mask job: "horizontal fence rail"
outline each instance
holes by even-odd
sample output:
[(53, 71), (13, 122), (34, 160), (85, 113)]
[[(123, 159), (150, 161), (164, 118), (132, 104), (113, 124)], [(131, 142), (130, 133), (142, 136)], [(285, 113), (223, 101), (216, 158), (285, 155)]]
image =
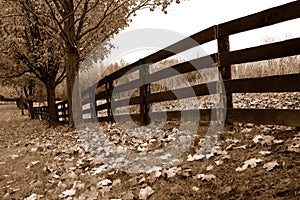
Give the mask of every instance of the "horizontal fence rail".
[(49, 115), (48, 106), (43, 106), (39, 107), (34, 107), (33, 110), (34, 108), (35, 118), (41, 119), (48, 120), (49, 120)]
[(57, 113), (57, 117), (58, 121), (62, 123), (66, 123), (67, 125), (68, 121), (68, 116), (69, 118), (68, 111), (68, 101), (66, 100), (61, 102), (60, 102), (56, 104)]
[[(68, 101), (66, 100), (58, 103), (56, 103), (56, 112), (57, 118), (59, 123), (67, 124), (68, 122)], [(49, 113), (48, 106), (41, 106), (39, 107), (34, 107), (35, 118), (47, 120), (49, 120)]]
[[(300, 2), (296, 1), (280, 6), (276, 7), (218, 25), (215, 25), (165, 48), (123, 68), (101, 79), (97, 84), (82, 92), (83, 117), (86, 122), (91, 121), (94, 116), (100, 121), (112, 121), (126, 119), (126, 115), (122, 114), (117, 115), (113, 115), (113, 109), (135, 105), (139, 107), (141, 111), (130, 114), (131, 118), (145, 124), (149, 122), (147, 118), (149, 114), (149, 105), (155, 103), (190, 98), (194, 96), (203, 96), (218, 93), (218, 81), (216, 81), (160, 92), (152, 93), (149, 89), (151, 85), (155, 82), (173, 77), (179, 74), (183, 74), (205, 69), (218, 69), (222, 75), (227, 101), (227, 111), (226, 122), (233, 122), (286, 125), (295, 126), (300, 126), (300, 110), (264, 109), (237, 109), (232, 107), (232, 93), (259, 93), (282, 92), (300, 92), (300, 74), (281, 75), (258, 78), (235, 79), (231, 80), (231, 65), (236, 64), (280, 58), (289, 56), (300, 55), (300, 38), (290, 39), (284, 41), (233, 51), (229, 51), (229, 36), (235, 34), (275, 24), (294, 19), (300, 18)], [(168, 67), (149, 74), (149, 64), (156, 63), (176, 54), (214, 40), (218, 41), (218, 53), (188, 61)], [(167, 116), (169, 120), (179, 119), (182, 112), (188, 113), (190, 120), (193, 120), (193, 116), (200, 113), (201, 121), (207, 121), (212, 120), (211, 109), (200, 109), (196, 110), (188, 110), (168, 111)], [(139, 70), (139, 78), (116, 86), (112, 84), (128, 72), (133, 72)], [(123, 99), (113, 99), (112, 92), (115, 94), (128, 92), (135, 89), (140, 94)], [(158, 112), (154, 112), (150, 114), (157, 120), (162, 113)], [(192, 88), (195, 94), (186, 92), (188, 88)], [(197, 43), (190, 42), (190, 37), (197, 42)], [(97, 115), (99, 111), (106, 114)], [(96, 94), (95, 89), (100, 90)], [(101, 91), (101, 87), (106, 89)], [(90, 115), (85, 118), (84, 115)]]

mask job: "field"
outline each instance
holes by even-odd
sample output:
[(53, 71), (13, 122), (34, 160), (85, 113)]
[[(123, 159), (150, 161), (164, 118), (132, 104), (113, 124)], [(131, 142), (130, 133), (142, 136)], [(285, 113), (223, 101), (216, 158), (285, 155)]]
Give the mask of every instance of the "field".
[[(300, 161), (299, 157), (300, 149), (300, 131), (294, 127), (275, 126), (271, 125), (265, 126), (253, 124), (235, 124), (234, 128), (225, 127), (212, 153), (205, 155), (199, 154), (204, 135), (207, 130), (207, 126), (203, 125), (199, 128), (198, 133), (188, 151), (183, 154), (178, 161), (165, 168), (153, 167), (152, 172), (144, 173), (131, 173), (111, 168), (93, 154), (96, 150), (91, 147), (87, 147), (83, 140), (91, 130), (87, 130), (83, 136), (65, 126), (60, 126), (56, 128), (48, 128), (46, 121), (31, 120), (26, 116), (21, 116), (21, 111), (17, 109), (15, 105), (0, 105), (0, 189), (0, 199), (7, 199), (125, 199), (250, 199), (300, 199)], [(128, 137), (123, 137), (131, 134), (114, 125), (104, 124), (104, 132), (114, 144), (125, 147), (136, 153), (149, 151), (153, 148), (157, 148), (172, 140), (179, 124), (168, 122), (160, 132), (147, 140), (140, 139), (136, 136)], [(241, 95), (234, 105), (241, 107), (253, 107), (258, 108), (268, 104), (281, 108), (299, 109), (299, 95), (295, 94), (285, 95), (279, 94), (270, 97), (262, 96), (253, 102), (253, 96)], [(146, 133), (147, 129), (138, 128), (133, 129), (140, 134)], [(155, 142), (151, 144), (150, 139)]]

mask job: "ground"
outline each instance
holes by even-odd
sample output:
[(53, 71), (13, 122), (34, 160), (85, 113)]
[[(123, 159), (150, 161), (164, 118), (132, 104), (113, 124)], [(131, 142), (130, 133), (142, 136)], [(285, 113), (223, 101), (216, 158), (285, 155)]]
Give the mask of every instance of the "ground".
[[(199, 135), (186, 153), (177, 162), (166, 168), (156, 168), (147, 173), (130, 173), (108, 167), (93, 155), (86, 146), (76, 131), (71, 130), (65, 126), (60, 126), (56, 128), (49, 128), (45, 121), (31, 120), (26, 116), (22, 116), (20, 111), (13, 105), (0, 105), (0, 199), (25, 199), (29, 200), (40, 199), (146, 199), (154, 200), (159, 199), (284, 199), (300, 199), (300, 131), (293, 127), (265, 126), (250, 124), (236, 124), (233, 129), (225, 127), (211, 154), (202, 155), (199, 149), (201, 145), (201, 133), (206, 131), (205, 125), (199, 129)], [(107, 130), (111, 140), (117, 140), (116, 144), (125, 144), (116, 133), (116, 127), (108, 127), (114, 131)], [(136, 149), (131, 149), (139, 151), (142, 143), (138, 145), (132, 144)], [(172, 132), (174, 129), (167, 128)]]

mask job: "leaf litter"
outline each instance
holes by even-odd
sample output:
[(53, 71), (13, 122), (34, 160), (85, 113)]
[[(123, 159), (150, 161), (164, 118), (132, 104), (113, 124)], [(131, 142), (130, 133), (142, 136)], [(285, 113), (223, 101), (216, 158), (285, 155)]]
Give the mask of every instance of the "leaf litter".
[[(37, 173), (35, 166), (39, 166), (46, 179), (45, 182), (40, 182), (32, 177), (32, 182), (38, 190), (34, 189), (32, 193), (27, 193), (32, 190), (23, 190), (21, 185), (14, 186), (8, 184), (7, 178), (15, 176), (7, 170), (6, 174), (2, 174), (2, 188), (8, 188), (5, 193), (0, 193), (3, 199), (20, 197), (30, 199), (56, 198), (89, 199), (93, 199), (110, 197), (110, 199), (132, 199), (137, 198), (141, 199), (156, 198), (161, 195), (160, 184), (165, 182), (175, 187), (173, 181), (179, 182), (186, 181), (190, 186), (185, 193), (202, 191), (207, 194), (204, 183), (214, 181), (214, 185), (222, 182), (222, 178), (219, 175), (219, 170), (222, 169), (234, 175), (236, 168), (227, 169), (228, 163), (233, 162), (242, 169), (237, 173), (242, 174), (248, 168), (256, 168), (262, 163), (261, 168), (272, 174), (275, 168), (277, 172), (284, 166), (291, 165), (288, 160), (284, 161), (284, 165), (279, 165), (279, 160), (270, 160), (275, 151), (270, 145), (275, 145), (290, 152), (298, 153), (299, 147), (299, 133), (293, 137), (285, 139), (279, 138), (273, 134), (256, 136), (247, 142), (243, 139), (239, 138), (220, 140), (218, 144), (210, 153), (205, 155), (198, 153), (200, 146), (196, 144), (191, 151), (185, 156), (181, 157), (177, 163), (167, 168), (155, 167), (150, 169), (145, 173), (121, 175), (122, 173), (112, 168), (93, 156), (88, 150), (76, 132), (70, 131), (62, 132), (61, 130), (53, 129), (47, 129), (47, 131), (37, 132), (29, 136), (27, 135), (25, 140), (15, 142), (14, 148), (19, 147), (23, 144), (25, 148), (19, 149), (19, 151), (12, 151), (5, 156), (11, 159), (6, 159), (2, 161), (0, 166), (6, 166), (12, 162), (22, 162), (27, 155), (30, 160), (26, 160), (25, 164), (31, 172)], [(158, 147), (162, 144), (172, 141), (173, 133), (161, 134), (156, 138), (151, 137), (143, 139), (137, 137), (129, 142), (112, 126), (113, 130), (111, 134), (119, 137), (112, 137), (112, 141), (121, 146), (130, 148), (133, 152), (139, 152), (139, 146), (145, 152)], [(247, 150), (241, 154), (247, 154), (247, 151), (251, 152), (252, 159), (245, 160), (236, 156), (243, 150)], [(227, 136), (230, 137), (237, 134), (228, 131)], [(268, 161), (264, 162), (265, 158), (258, 156), (268, 156)], [(253, 144), (261, 144), (261, 147), (253, 146)], [(46, 184), (48, 192), (43, 191)], [(195, 181), (192, 177), (196, 177), (200, 182)], [(254, 127), (251, 128), (253, 132), (258, 127)], [(139, 177), (135, 183), (135, 177)], [(109, 154), (105, 148), (102, 149)], [(237, 185), (229, 187), (240, 187)], [(204, 172), (209, 170), (209, 174)], [(172, 129), (176, 132), (178, 129)], [(259, 149), (255, 151), (254, 147)]]

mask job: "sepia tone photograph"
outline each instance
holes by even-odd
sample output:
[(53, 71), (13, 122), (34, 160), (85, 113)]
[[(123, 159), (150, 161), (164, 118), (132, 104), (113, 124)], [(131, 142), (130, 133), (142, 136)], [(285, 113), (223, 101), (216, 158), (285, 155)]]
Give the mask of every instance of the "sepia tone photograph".
[(251, 199), (300, 200), (300, 0), (295, 0), (209, 0), (0, 0), (0, 199), (7, 200), (193, 200)]

